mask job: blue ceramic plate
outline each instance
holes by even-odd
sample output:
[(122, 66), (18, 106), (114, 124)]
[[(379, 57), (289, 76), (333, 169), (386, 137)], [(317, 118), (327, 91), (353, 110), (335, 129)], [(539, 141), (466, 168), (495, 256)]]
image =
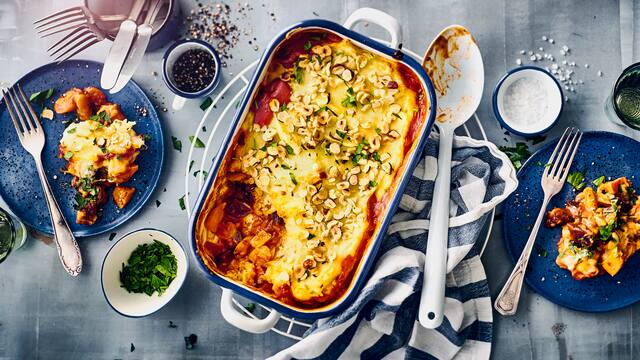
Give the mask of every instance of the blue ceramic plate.
[[(109, 231), (126, 221), (138, 212), (151, 195), (158, 181), (162, 167), (164, 151), (163, 135), (159, 119), (152, 103), (136, 83), (131, 81), (117, 94), (106, 94), (109, 101), (120, 105), (123, 112), (129, 120), (136, 121), (135, 129), (137, 133), (151, 136), (147, 141), (148, 149), (142, 151), (138, 158), (139, 170), (127, 184), (137, 189), (132, 201), (123, 209), (119, 209), (114, 203), (109, 192), (110, 198), (97, 222), (91, 226), (79, 225), (75, 223), (75, 215), (74, 204), (75, 190), (70, 186), (71, 176), (61, 172), (67, 161), (58, 157), (58, 144), (64, 130), (64, 120), (74, 119), (75, 115), (64, 116), (56, 115), (54, 120), (40, 119), (46, 134), (46, 143), (42, 155), (43, 163), (53, 192), (74, 234), (79, 237), (91, 236)], [(0, 195), (16, 215), (24, 222), (36, 230), (48, 234), (52, 234), (52, 229), (46, 204), (33, 159), (21, 146), (3, 101), (0, 108)], [(66, 61), (59, 65), (49, 64), (32, 71), (18, 81), (28, 96), (32, 93), (50, 88), (56, 89), (53, 96), (44, 104), (52, 109), (52, 103), (64, 92), (72, 87), (83, 88), (90, 85), (99, 87), (102, 64), (94, 62), (78, 60), (79, 61)], [(41, 106), (33, 105), (37, 114), (41, 111)], [(140, 115), (142, 107), (149, 113), (145, 116)]]
[[(640, 255), (633, 255), (614, 278), (606, 274), (594, 278), (579, 281), (573, 279), (569, 271), (560, 268), (554, 263), (558, 253), (556, 244), (560, 236), (560, 228), (549, 229), (542, 225), (533, 249), (525, 279), (528, 285), (545, 298), (559, 305), (576, 310), (590, 312), (612, 311), (632, 304), (640, 300), (640, 288), (636, 285), (640, 278)], [(540, 181), (544, 167), (557, 143), (557, 140), (548, 144), (531, 156), (518, 173), (519, 187), (505, 202), (503, 223), (504, 235), (507, 250), (514, 263), (521, 254), (541, 205), (543, 194)], [(571, 169), (584, 173), (588, 185), (592, 186), (591, 181), (603, 175), (610, 179), (626, 176), (636, 187), (640, 185), (640, 143), (628, 137), (608, 132), (585, 132)], [(574, 198), (576, 194), (571, 185), (565, 184), (561, 192), (552, 199), (547, 211), (554, 207), (562, 207), (568, 201)]]

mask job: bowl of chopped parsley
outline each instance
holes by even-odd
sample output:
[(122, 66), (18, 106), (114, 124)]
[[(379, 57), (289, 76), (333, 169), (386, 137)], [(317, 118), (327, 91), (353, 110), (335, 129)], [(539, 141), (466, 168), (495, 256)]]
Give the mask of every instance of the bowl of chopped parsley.
[(188, 261), (184, 249), (180, 243), (170, 235), (162, 231), (153, 229), (143, 229), (127, 234), (114, 244), (108, 252), (103, 262), (101, 279), (103, 292), (108, 303), (116, 312), (128, 317), (141, 317), (149, 315), (157, 311), (167, 304), (177, 294), (185, 280), (188, 268)]

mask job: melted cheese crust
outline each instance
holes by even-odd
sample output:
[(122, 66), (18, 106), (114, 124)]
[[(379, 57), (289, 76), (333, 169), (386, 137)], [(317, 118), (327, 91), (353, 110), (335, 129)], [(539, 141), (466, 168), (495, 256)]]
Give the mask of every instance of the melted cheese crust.
[(549, 212), (547, 224), (553, 226), (562, 225), (561, 237), (558, 242), (558, 255), (555, 262), (562, 268), (569, 270), (574, 278), (579, 280), (597, 276), (604, 270), (612, 276), (616, 275), (628, 258), (636, 252), (640, 243), (640, 204), (636, 203), (636, 194), (628, 180), (624, 177), (600, 184), (595, 191), (592, 187), (587, 187), (576, 196), (575, 200), (567, 204), (566, 208), (556, 208)]
[[(373, 206), (393, 192), (398, 180), (396, 176), (406, 157), (405, 143), (413, 120), (423, 98), (404, 83), (397, 64), (360, 48), (347, 40), (310, 47), (308, 54), (303, 53), (293, 68), (287, 69), (279, 65), (270, 72), (265, 82), (284, 80), (292, 91), (288, 103), (271, 97), (268, 104), (274, 118), (267, 125), (257, 124), (255, 110), (249, 113), (242, 125), (242, 140), (225, 158), (226, 168), (218, 178), (240, 173), (246, 176), (254, 195), (253, 214), (244, 217), (242, 229), (246, 228), (245, 223), (274, 213), (283, 221), (283, 234), (261, 233), (247, 236), (247, 231), (241, 230), (243, 239), (234, 246), (232, 260), (221, 260), (220, 248), (229, 242), (222, 233), (219, 212), (223, 190), (218, 180), (198, 221), (198, 248), (209, 268), (250, 286), (274, 294), (282, 301), (302, 306), (328, 303), (342, 294), (360, 260), (362, 244), (368, 240), (376, 226)], [(270, 246), (276, 236), (276, 246)]]
[(117, 183), (126, 182), (131, 174), (131, 168), (136, 167), (134, 163), (140, 148), (144, 145), (144, 140), (132, 129), (136, 122), (130, 122), (126, 120), (115, 120), (108, 125), (104, 125), (94, 120), (88, 120), (70, 124), (65, 130), (60, 143), (60, 151), (62, 156), (68, 160), (67, 172), (78, 178), (94, 178), (96, 171), (102, 168), (106, 169), (108, 182)]

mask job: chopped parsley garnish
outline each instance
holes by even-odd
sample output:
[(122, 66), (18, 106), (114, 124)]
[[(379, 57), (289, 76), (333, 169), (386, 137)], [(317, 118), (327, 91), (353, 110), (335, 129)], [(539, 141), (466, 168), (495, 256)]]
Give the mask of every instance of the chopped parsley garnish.
[(317, 114), (323, 111), (327, 111), (333, 114), (335, 116), (339, 116), (333, 110), (326, 105), (324, 105), (314, 112), (314, 114)]
[(211, 97), (207, 96), (202, 102), (200, 105), (201, 110), (205, 111), (207, 109), (212, 105), (213, 101), (212, 101)]
[(189, 170), (190, 172), (195, 162), (195, 160), (191, 160), (190, 164), (189, 165)]
[(609, 239), (611, 236), (616, 226), (616, 222), (612, 221), (605, 226), (603, 226), (599, 228), (599, 232), (601, 240), (605, 241)]
[(279, 110), (281, 111), (279, 112), (285, 111), (287, 108), (287, 103), (285, 102), (284, 101), (281, 105)]
[(382, 130), (379, 128), (377, 127), (376, 126), (375, 131), (377, 134), (381, 134)]
[(380, 162), (381, 162), (380, 156), (378, 152), (376, 151), (372, 153), (371, 156), (375, 161)]
[(64, 155), (64, 158), (67, 160), (71, 159), (73, 156), (73, 152), (69, 151), (70, 152), (66, 152)]
[(294, 149), (288, 144), (286, 144), (285, 147), (286, 150), (289, 155), (293, 155), (294, 153)]
[(515, 147), (508, 147), (502, 146), (498, 148), (507, 155), (517, 171), (522, 167), (522, 162), (529, 158), (531, 154), (528, 149), (527, 143), (522, 142), (518, 142)]
[(156, 200), (155, 202), (157, 207), (160, 207), (161, 203), (159, 200)]
[(130, 346), (130, 352), (134, 352), (135, 351), (135, 347), (133, 343), (131, 343)]
[(290, 170), (291, 169), (288, 165), (284, 164), (283, 164), (280, 166), (284, 169)]
[(303, 81), (303, 70), (299, 65), (297, 61), (296, 63), (294, 73), (294, 77), (296, 82), (300, 85)]
[(296, 179), (294, 174), (290, 172), (289, 175), (291, 180), (294, 185), (298, 185), (298, 181)]
[(68, 130), (67, 131), (68, 134), (72, 134), (76, 132), (77, 128), (72, 128)]
[(109, 237), (109, 241), (111, 241), (115, 238), (117, 234), (115, 232), (111, 232), (113, 233), (110, 233)]
[(182, 196), (182, 197), (178, 199), (179, 205), (181, 209), (181, 210), (185, 210), (186, 209), (185, 202), (185, 195)]
[(584, 174), (578, 171), (573, 171), (568, 175), (567, 179), (567, 183), (568, 183), (573, 186), (574, 189), (578, 191), (582, 190), (586, 185), (585, 180)]
[(307, 238), (308, 238), (308, 240), (315, 238), (317, 236), (314, 234), (309, 234)]
[(139, 245), (132, 253), (126, 263), (122, 263), (122, 269), (120, 273), (121, 288), (122, 287), (131, 293), (144, 293), (150, 296), (156, 292), (160, 295), (164, 293), (177, 274), (177, 261), (169, 246), (155, 239), (152, 243), (147, 243)]
[(188, 336), (184, 337), (186, 349), (188, 350), (192, 350), (195, 346), (197, 344), (197, 340), (198, 338), (196, 334), (191, 334)]
[(110, 116), (107, 112), (103, 110), (104, 111), (100, 111), (98, 114), (90, 116), (90, 120), (96, 121), (101, 122), (99, 121), (109, 122), (111, 121), (111, 117)]
[(344, 98), (341, 102), (342, 106), (347, 107), (356, 107), (356, 103), (357, 104), (355, 95), (354, 91), (352, 87), (348, 87), (347, 92), (347, 97)]
[(204, 148), (205, 146), (205, 144), (197, 137), (193, 136), (189, 136), (190, 143), (191, 142), (194, 146), (196, 148)]
[(536, 251), (538, 256), (547, 257), (548, 255), (548, 251), (539, 245), (536, 244)]
[(246, 310), (252, 313), (254, 312), (255, 308), (255, 304), (253, 303), (248, 303), (245, 307)]
[(596, 186), (598, 186), (602, 184), (605, 180), (605, 176), (603, 175), (592, 181), (592, 183)]
[(312, 47), (312, 45), (310, 41), (307, 41), (304, 45), (304, 49), (307, 51), (309, 51)]
[(180, 152), (181, 152), (182, 148), (182, 144), (181, 140), (177, 139), (174, 135), (173, 137), (172, 135), (171, 140), (172, 138), (173, 148), (176, 150)]
[(370, 182), (369, 180), (369, 186), (371, 187), (375, 187), (379, 184), (375, 181), (371, 180)]
[(198, 174), (201, 174), (205, 179), (208, 175), (208, 172), (203, 170), (203, 171), (198, 170), (193, 173), (194, 178), (195, 176), (196, 178)]
[(33, 93), (30, 95), (29, 99), (31, 102), (35, 102), (42, 103), (53, 95), (54, 90), (53, 88), (49, 88), (49, 89)]
[(345, 139), (347, 135), (346, 133), (336, 129), (336, 132), (338, 136), (342, 139)]
[(169, 323), (168, 327), (171, 328), (175, 328), (179, 327), (177, 325), (172, 322), (174, 321), (169, 321)]

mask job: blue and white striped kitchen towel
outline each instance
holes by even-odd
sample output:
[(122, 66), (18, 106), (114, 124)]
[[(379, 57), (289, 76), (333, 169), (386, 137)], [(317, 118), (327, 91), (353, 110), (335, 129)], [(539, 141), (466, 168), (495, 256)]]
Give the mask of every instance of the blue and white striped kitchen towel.
[(432, 195), (437, 166), (437, 135), (432, 135), (424, 150), (423, 159), (414, 171), (378, 256), (377, 263), (356, 300), (339, 315), (317, 321), (301, 341), (273, 356), (272, 359), (354, 359), (489, 359), (492, 337), (492, 307), (487, 280), (479, 255), (483, 241), (477, 241), (481, 230), (489, 217), (488, 213), (517, 187), (515, 170), (506, 156), (491, 143), (458, 136), (454, 142), (452, 171), (451, 214), (449, 235), (448, 268), (445, 309), (445, 318), (441, 326), (434, 330), (422, 328), (417, 319), (427, 236)]

